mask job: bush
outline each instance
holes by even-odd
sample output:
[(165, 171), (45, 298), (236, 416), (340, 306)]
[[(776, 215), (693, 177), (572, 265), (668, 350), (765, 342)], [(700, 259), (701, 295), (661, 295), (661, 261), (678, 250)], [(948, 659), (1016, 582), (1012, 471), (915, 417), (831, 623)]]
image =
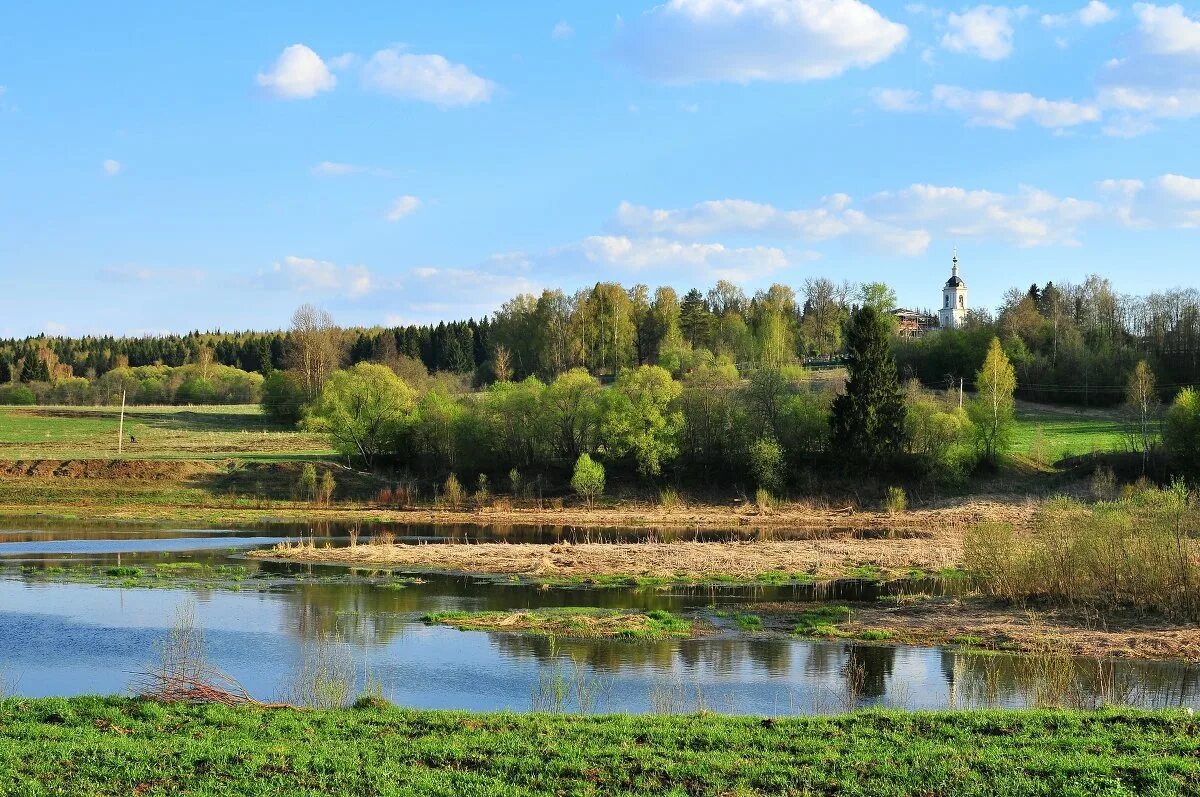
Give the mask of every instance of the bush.
[(757, 486), (763, 490), (779, 492), (782, 488), (784, 480), (784, 457), (782, 448), (774, 438), (761, 438), (751, 444), (749, 452), (750, 466), (751, 473)]
[(604, 493), (605, 485), (605, 472), (602, 464), (593, 460), (588, 454), (584, 453), (579, 456), (574, 469), (571, 485), (578, 494), (585, 499), (589, 509), (593, 507), (595, 499)]
[(10, 385), (8, 386), (0, 386), (0, 405), (19, 406), (30, 406), (37, 403), (36, 396), (30, 388), (24, 385)]
[(302, 417), (305, 400), (303, 387), (293, 374), (282, 371), (274, 371), (263, 381), (261, 405), (264, 414), (274, 421), (291, 426), (298, 424)]
[(1200, 476), (1200, 396), (1194, 388), (1185, 388), (1179, 392), (1166, 413), (1163, 431), (1163, 438), (1174, 472), (1185, 475), (1192, 480)]
[(888, 513), (893, 515), (903, 513), (907, 507), (907, 497), (903, 488), (894, 486), (888, 488), (884, 501), (884, 508)]
[(767, 512), (774, 506), (775, 500), (769, 491), (761, 487), (757, 489), (755, 496), (755, 504), (760, 512)]

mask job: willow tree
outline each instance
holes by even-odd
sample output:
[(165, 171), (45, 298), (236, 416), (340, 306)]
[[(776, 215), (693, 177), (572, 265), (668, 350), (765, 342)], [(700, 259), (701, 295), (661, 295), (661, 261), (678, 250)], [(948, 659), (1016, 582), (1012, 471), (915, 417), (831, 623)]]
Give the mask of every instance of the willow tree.
[(905, 408), (896, 366), (891, 349), (892, 334), (889, 322), (873, 305), (865, 305), (854, 311), (846, 332), (848, 376), (844, 393), (833, 401), (831, 420), (835, 449), (868, 469), (877, 468), (902, 450), (904, 441)]
[(967, 406), (968, 415), (974, 424), (977, 446), (981, 455), (989, 462), (994, 462), (1010, 447), (1014, 421), (1014, 395), (1017, 384), (1015, 372), (998, 339), (994, 337), (981, 367), (975, 376), (976, 397)]

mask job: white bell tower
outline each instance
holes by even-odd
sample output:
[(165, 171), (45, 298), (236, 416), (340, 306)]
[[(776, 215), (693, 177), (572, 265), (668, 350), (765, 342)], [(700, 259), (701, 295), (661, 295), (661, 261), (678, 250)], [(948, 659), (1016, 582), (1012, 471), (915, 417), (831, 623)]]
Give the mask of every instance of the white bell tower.
[(952, 329), (961, 327), (965, 321), (967, 314), (967, 289), (965, 284), (959, 276), (957, 253), (955, 249), (952, 259), (952, 275), (943, 287), (943, 302), (939, 312), (939, 323), (942, 329)]

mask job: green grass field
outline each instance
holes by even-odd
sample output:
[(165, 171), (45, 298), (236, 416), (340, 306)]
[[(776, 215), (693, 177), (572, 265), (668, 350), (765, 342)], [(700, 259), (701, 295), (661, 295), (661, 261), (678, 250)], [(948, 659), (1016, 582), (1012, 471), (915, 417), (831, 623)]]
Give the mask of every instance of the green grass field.
[(1114, 410), (1091, 410), (1022, 404), (1017, 407), (1013, 452), (1047, 464), (1052, 464), (1065, 457), (1091, 454), (1096, 452), (1128, 451), (1128, 440), (1125, 426)]
[[(282, 427), (265, 418), (257, 405), (232, 406), (134, 407), (126, 409), (123, 457), (145, 459), (233, 459), (253, 461), (277, 461), (326, 458), (334, 455), (325, 437)], [(119, 409), (108, 407), (0, 407), (0, 459), (105, 459), (118, 457)]]
[(1051, 796), (1200, 795), (1200, 720), (1180, 712), (995, 711), (919, 713), (872, 711), (832, 717), (790, 718), (729, 717), (706, 714), (683, 716), (478, 714), (381, 708), (307, 711), (168, 705), (118, 698), (12, 699), (0, 703), (0, 794), (30, 795), (384, 795), (861, 795)]

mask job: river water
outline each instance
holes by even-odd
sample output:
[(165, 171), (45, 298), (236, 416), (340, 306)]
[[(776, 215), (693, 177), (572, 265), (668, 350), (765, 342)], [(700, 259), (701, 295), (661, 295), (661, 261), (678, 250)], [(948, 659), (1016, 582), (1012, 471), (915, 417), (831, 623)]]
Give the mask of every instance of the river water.
[[(592, 606), (697, 612), (713, 620), (748, 602), (875, 599), (882, 591), (910, 588), (849, 582), (831, 587), (545, 589), (482, 578), (422, 573), (423, 583), (394, 590), (348, 578), (342, 568), (297, 566), (243, 560), (242, 553), (314, 530), (283, 527), (225, 530), (29, 525), (0, 529), (0, 679), (10, 692), (34, 696), (126, 692), (135, 674), (151, 667), (182, 606), (192, 606), (211, 661), (261, 699), (285, 697), (303, 661), (322, 645), (340, 645), (342, 655), (353, 660), (361, 684), (369, 675), (392, 701), (406, 706), (479, 710), (530, 710), (555, 677), (585, 687), (592, 711), (707, 710), (775, 715), (838, 711), (856, 707), (1019, 706), (1062, 698), (1062, 671), (1049, 674), (1020, 656), (971, 653), (952, 649), (801, 640), (781, 635), (727, 632), (708, 637), (651, 642), (564, 639), (553, 646), (546, 638), (501, 632), (464, 632), (422, 623), (421, 616), (432, 611)], [(1200, 666), (1186, 663), (1080, 659), (1069, 663), (1070, 703), (1087, 704), (1112, 699), (1145, 707), (1200, 706)], [(47, 573), (78, 564), (151, 567), (163, 561), (242, 565), (252, 571), (239, 590), (184, 585), (151, 589), (68, 582)], [(399, 539), (557, 539), (573, 532), (555, 529), (410, 526), (398, 529)], [(607, 539), (645, 537), (645, 529), (577, 532)], [(339, 529), (323, 527), (318, 531), (340, 545)], [(929, 592), (930, 583), (910, 587)]]

